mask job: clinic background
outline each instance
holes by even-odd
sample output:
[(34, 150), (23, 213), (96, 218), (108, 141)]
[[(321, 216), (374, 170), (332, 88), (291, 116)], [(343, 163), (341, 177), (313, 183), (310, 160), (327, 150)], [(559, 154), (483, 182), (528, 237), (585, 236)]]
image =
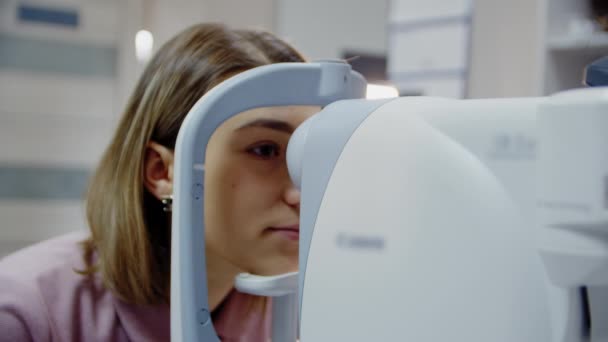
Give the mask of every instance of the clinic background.
[(539, 96), (581, 86), (584, 65), (608, 53), (608, 35), (595, 20), (589, 0), (358, 0), (0, 0), (0, 257), (29, 244), (70, 231), (86, 229), (82, 199), (87, 180), (107, 144), (131, 90), (151, 53), (177, 32), (192, 24), (205, 21), (222, 22), (234, 27), (251, 27), (269, 30), (291, 43), (312, 60), (358, 57), (352, 61), (353, 67), (363, 73), (370, 83), (391, 87), (398, 95), (429, 95), (465, 98)]

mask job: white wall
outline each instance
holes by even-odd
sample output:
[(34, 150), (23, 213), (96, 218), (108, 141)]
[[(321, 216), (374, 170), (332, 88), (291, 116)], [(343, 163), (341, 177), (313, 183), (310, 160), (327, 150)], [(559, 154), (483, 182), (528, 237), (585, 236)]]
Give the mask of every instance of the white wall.
[[(116, 118), (116, 77), (112, 73), (112, 52), (117, 46), (120, 27), (118, 2), (85, 2), (66, 0), (27, 2), (53, 7), (77, 9), (81, 22), (76, 28), (21, 22), (17, 19), (17, 0), (6, 0), (0, 3), (0, 31), (2, 48), (7, 49), (0, 60), (0, 169), (5, 178), (0, 180), (0, 256), (31, 243), (67, 232), (86, 229), (82, 201), (78, 194), (67, 197), (59, 184), (43, 184), (59, 180), (55, 175), (79, 175), (81, 181), (96, 164), (111, 134)], [(41, 187), (18, 194), (6, 190), (15, 182), (41, 181)], [(85, 56), (78, 58), (78, 52), (95, 54), (100, 52), (106, 55), (99, 66)], [(70, 60), (74, 65), (62, 63), (60, 49), (70, 50)], [(39, 52), (41, 56), (31, 55), (32, 51)], [(32, 174), (44, 179), (34, 179)]]
[(386, 54), (387, 38), (386, 31), (388, 0), (331, 0), (278, 0), (277, 33), (290, 42), (310, 59), (340, 58), (344, 49), (349, 49), (382, 55)]
[(473, 39), (469, 88), (469, 96), (473, 98), (531, 96), (541, 94), (540, 88), (539, 70), (542, 66), (541, 62), (544, 40), (543, 15), (540, 11), (540, 0), (476, 0), (473, 19)]
[(148, 26), (154, 34), (156, 49), (178, 32), (193, 24), (205, 21), (223, 23), (232, 27), (243, 28), (258, 28), (273, 31), (275, 24), (275, 7), (274, 0), (253, 0), (247, 1), (235, 0), (143, 0), (144, 10), (144, 25)]
[(277, 8), (277, 4), (279, 0), (250, 0), (246, 1), (240, 0), (204, 0), (207, 7), (206, 19), (213, 21), (219, 21), (233, 27), (256, 28), (274, 32), (276, 28)]

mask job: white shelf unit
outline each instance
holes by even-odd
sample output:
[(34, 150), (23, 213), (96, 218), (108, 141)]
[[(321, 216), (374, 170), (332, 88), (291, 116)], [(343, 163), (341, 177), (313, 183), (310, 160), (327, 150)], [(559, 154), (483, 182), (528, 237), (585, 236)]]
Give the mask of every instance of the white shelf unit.
[(582, 83), (585, 66), (599, 58), (608, 55), (608, 32), (602, 31), (592, 14), (590, 0), (543, 0), (540, 4), (544, 35), (543, 51), (541, 51), (540, 75), (538, 87), (540, 95), (546, 95), (568, 89), (583, 87)]
[(427, 0), (423, 2), (416, 0), (391, 0), (389, 4), (389, 12), (387, 28), (388, 37), (387, 56), (387, 73), (391, 83), (397, 87), (401, 95), (419, 95), (458, 98), (467, 97), (467, 79), (469, 70), (472, 9), (472, 0)]
[(597, 33), (597, 32), (587, 36), (570, 36), (549, 38), (548, 43), (548, 49), (552, 51), (583, 51), (594, 50), (598, 52), (606, 52), (608, 49), (608, 33)]

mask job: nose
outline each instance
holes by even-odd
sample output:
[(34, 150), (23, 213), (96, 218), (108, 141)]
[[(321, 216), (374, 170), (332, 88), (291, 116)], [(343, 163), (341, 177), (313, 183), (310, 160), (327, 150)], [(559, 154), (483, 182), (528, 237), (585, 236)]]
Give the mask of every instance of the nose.
[(300, 202), (300, 191), (292, 184), (285, 190), (284, 195), (284, 200), (288, 205), (292, 207), (299, 208)]

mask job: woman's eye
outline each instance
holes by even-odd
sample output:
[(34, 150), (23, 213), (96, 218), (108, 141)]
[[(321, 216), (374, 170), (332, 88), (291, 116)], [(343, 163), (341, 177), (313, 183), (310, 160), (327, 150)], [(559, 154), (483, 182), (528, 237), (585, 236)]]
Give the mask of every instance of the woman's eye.
[(279, 156), (279, 146), (275, 144), (262, 144), (249, 149), (249, 153), (253, 154), (258, 157), (260, 157), (266, 159), (274, 158)]

